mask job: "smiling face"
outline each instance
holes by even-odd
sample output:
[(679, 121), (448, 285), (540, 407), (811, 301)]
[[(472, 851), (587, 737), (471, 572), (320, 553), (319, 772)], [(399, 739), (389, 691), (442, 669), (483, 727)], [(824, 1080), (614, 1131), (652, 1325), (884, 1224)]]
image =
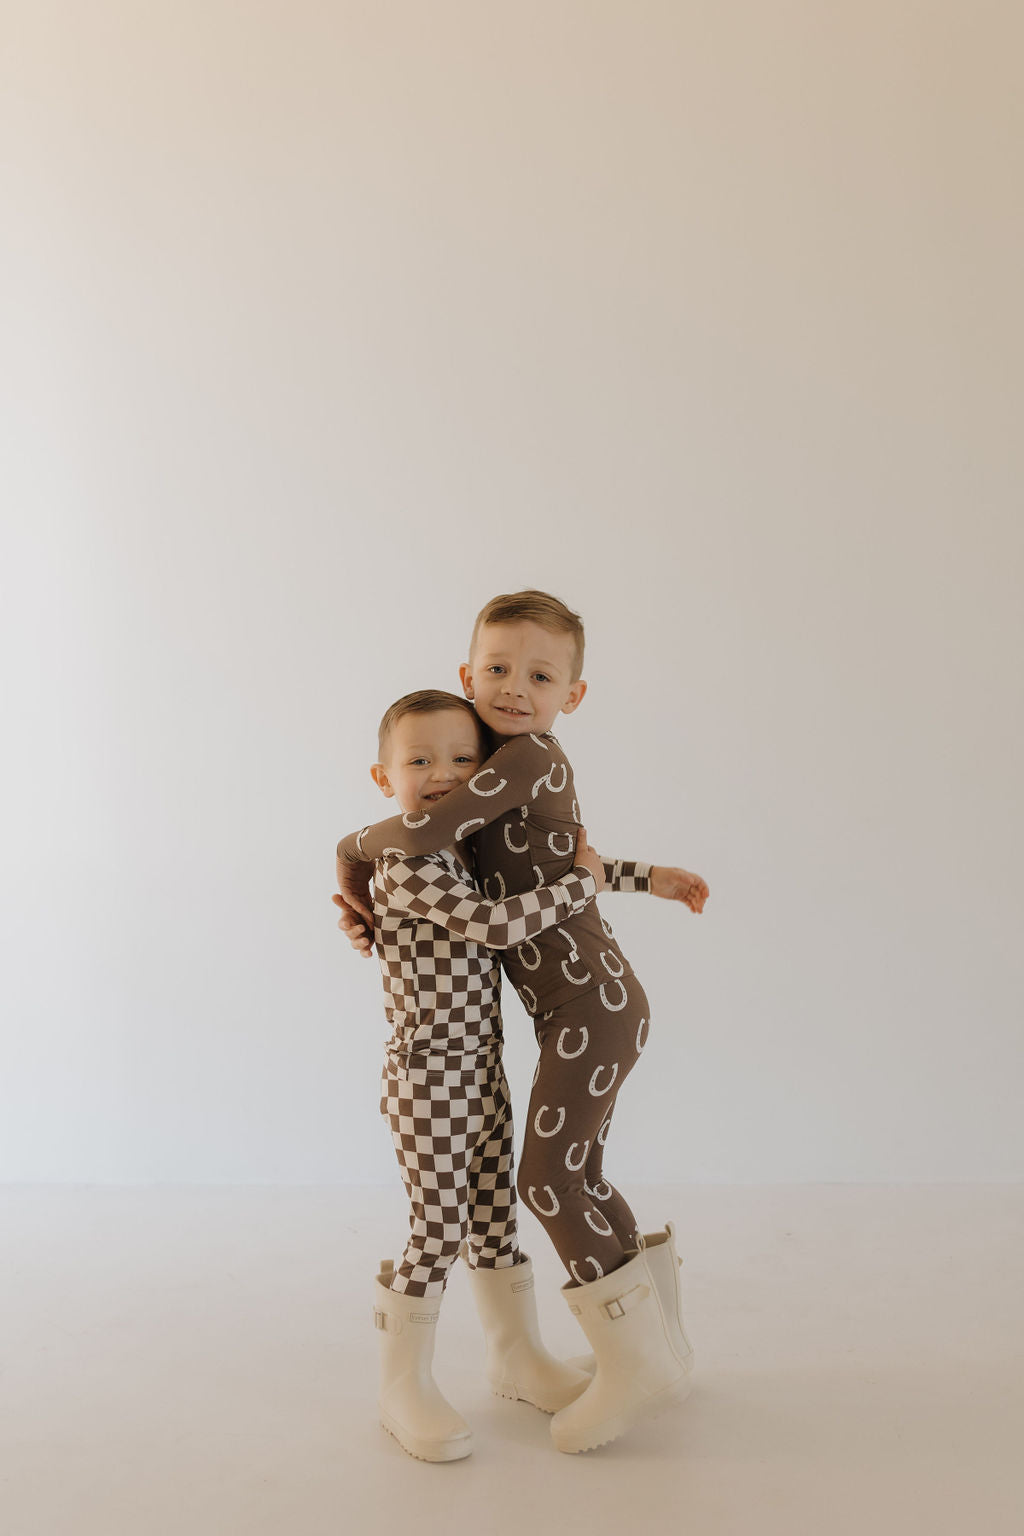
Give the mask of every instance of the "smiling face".
[(373, 765), (370, 773), (385, 795), (396, 798), (405, 814), (420, 814), (454, 788), (468, 780), (481, 764), (483, 757), (478, 725), (465, 707), (405, 714), (390, 727), (383, 750), (384, 760)]
[(559, 713), (572, 713), (583, 699), (587, 684), (573, 676), (576, 648), (572, 635), (551, 631), (532, 621), (521, 620), (502, 623), (486, 623), (479, 626), (471, 659), (459, 669), (466, 696), (473, 700), (480, 719), (496, 734), (504, 737), (549, 731)]

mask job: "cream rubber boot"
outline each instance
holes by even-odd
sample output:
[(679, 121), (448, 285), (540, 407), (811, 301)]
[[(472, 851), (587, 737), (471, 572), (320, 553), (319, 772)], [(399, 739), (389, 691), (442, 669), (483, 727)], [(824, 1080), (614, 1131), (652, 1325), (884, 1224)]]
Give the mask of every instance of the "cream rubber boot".
[(390, 1290), (393, 1262), (383, 1261), (374, 1286), (374, 1324), (380, 1332), (380, 1423), (412, 1457), (438, 1463), (464, 1458), (472, 1452), (472, 1438), (468, 1426), (442, 1395), (432, 1376), (431, 1367), (440, 1297), (415, 1297)]
[(590, 1386), (570, 1405), (555, 1415), (550, 1429), (557, 1449), (571, 1453), (592, 1449), (622, 1435), (635, 1421), (688, 1394), (689, 1384), (686, 1357), (678, 1354), (676, 1329), (660, 1297), (644, 1248), (608, 1276), (582, 1286), (566, 1285), (562, 1291), (593, 1348), (597, 1369)]
[(524, 1255), (518, 1264), (500, 1269), (469, 1268), (470, 1287), (487, 1342), (486, 1371), (493, 1393), (505, 1399), (526, 1401), (550, 1414), (568, 1405), (590, 1385), (590, 1376), (550, 1355), (540, 1337), (536, 1304), (532, 1261)]
[[(688, 1374), (693, 1368), (693, 1350), (685, 1330), (682, 1314), (682, 1303), (679, 1273), (682, 1263), (676, 1248), (674, 1223), (669, 1222), (663, 1231), (644, 1235), (644, 1241), (652, 1275), (661, 1300), (676, 1352), (685, 1361)], [(571, 1359), (568, 1364), (593, 1376), (596, 1366), (595, 1357), (591, 1354)], [(638, 1250), (627, 1250), (627, 1256), (632, 1257)]]

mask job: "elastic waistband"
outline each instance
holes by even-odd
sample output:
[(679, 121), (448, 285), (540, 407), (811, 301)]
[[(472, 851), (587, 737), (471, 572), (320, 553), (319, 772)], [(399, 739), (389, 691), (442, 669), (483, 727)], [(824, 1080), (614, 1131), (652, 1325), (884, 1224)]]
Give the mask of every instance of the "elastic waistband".
[(388, 1054), (385, 1059), (382, 1078), (429, 1086), (450, 1087), (488, 1086), (504, 1076), (500, 1053), (488, 1053), (486, 1057), (453, 1062), (451, 1058), (435, 1056), (417, 1058), (413, 1066), (407, 1058), (397, 1058)]

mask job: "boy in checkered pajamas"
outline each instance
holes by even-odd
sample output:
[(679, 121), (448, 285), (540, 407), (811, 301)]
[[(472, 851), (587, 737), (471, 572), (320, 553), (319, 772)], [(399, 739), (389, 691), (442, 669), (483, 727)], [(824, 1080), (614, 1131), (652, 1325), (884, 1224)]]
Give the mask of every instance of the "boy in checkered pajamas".
[[(471, 861), (457, 830), (449, 844), (426, 855), (405, 856), (398, 848), (383, 848), (375, 869), (374, 931), (391, 1030), (382, 1077), (381, 1111), (389, 1123), (410, 1203), (410, 1237), (396, 1269), (386, 1260), (377, 1278), (375, 1318), (385, 1337), (381, 1389), (382, 1422), (411, 1454), (434, 1460), (466, 1455), (470, 1432), (439, 1393), (421, 1359), (452, 1264), (463, 1247), (489, 1345), (489, 1373), (495, 1390), (554, 1411), (587, 1385), (587, 1376), (554, 1360), (540, 1345), (532, 1293), (532, 1268), (518, 1248), (511, 1108), (503, 1067), (498, 964), (493, 951), (522, 943), (585, 908), (603, 881), (602, 864), (581, 836), (563, 880), (504, 900), (487, 901), (472, 884)], [(406, 696), (388, 710), (380, 726), (380, 759), (370, 771), (379, 787), (403, 806), (402, 827), (420, 826), (442, 799), (479, 769), (486, 751), (481, 727), (471, 704), (449, 693), (426, 691)], [(417, 1371), (402, 1352), (416, 1344)]]
[[(551, 929), (504, 952), (503, 964), (533, 1020), (540, 1052), (520, 1166), (519, 1191), (542, 1221), (569, 1272), (565, 1296), (595, 1346), (597, 1376), (585, 1393), (556, 1415), (551, 1429), (559, 1449), (576, 1451), (604, 1443), (665, 1398), (684, 1395), (693, 1358), (681, 1320), (673, 1229), (643, 1238), (627, 1202), (604, 1175), (603, 1156), (617, 1094), (647, 1042), (650, 1016), (646, 995), (594, 903)], [(564, 876), (580, 821), (570, 765), (550, 729), (559, 712), (573, 713), (588, 686), (582, 679), (583, 626), (577, 615), (545, 593), (527, 592), (494, 598), (479, 615), (461, 681), (498, 749), (466, 783), (411, 824), (391, 821), (349, 836), (339, 844), (339, 881), (352, 906), (360, 906), (361, 864), (389, 845), (410, 855), (427, 853), (452, 837), (472, 835), (483, 892), (501, 898), (539, 888)], [(650, 890), (701, 911), (708, 893), (704, 880), (686, 871), (641, 865), (614, 865), (609, 872), (612, 889)], [(602, 1324), (628, 1316), (631, 1325), (603, 1334)]]

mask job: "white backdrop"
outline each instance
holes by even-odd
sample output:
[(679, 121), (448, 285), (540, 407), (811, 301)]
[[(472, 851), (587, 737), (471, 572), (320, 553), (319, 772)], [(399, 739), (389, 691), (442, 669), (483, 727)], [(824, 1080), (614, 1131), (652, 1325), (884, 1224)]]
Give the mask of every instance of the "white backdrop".
[[(696, 867), (713, 889), (703, 918), (638, 896), (603, 902), (655, 1005), (651, 1045), (621, 1099), (609, 1171), (627, 1180), (1006, 1180), (1024, 1178), (1022, 1002), (1022, 397), (1021, 10), (1010, 2), (840, 0), (836, 3), (379, 3), (9, 0), (5, 10), (5, 497), (4, 999), (0, 1174), (11, 1181), (394, 1181), (393, 1153), (375, 1108), (383, 1022), (377, 971), (348, 954), (329, 906), (336, 836), (388, 807), (367, 777), (383, 706), (411, 687), (455, 684), (475, 611), (494, 592), (538, 584), (581, 610), (588, 624), (588, 700), (564, 729), (589, 830), (603, 850)], [(509, 1072), (521, 1108), (532, 1069), (529, 1025), (508, 997)]]

